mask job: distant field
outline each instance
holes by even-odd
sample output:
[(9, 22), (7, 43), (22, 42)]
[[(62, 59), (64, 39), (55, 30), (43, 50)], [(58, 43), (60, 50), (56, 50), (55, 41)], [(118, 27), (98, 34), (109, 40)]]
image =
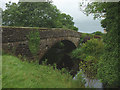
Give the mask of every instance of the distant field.
[(52, 66), (40, 65), (39, 65), (35, 63), (29, 63), (26, 61), (24, 61), (24, 62), (20, 60), (16, 57), (8, 55), (3, 55), (2, 60), (2, 71), (3, 69), (2, 76), (2, 87), (5, 88), (66, 88), (77, 87), (81, 87), (81, 85), (75, 85), (75, 82), (74, 84), (72, 78), (67, 72), (66, 74), (59, 70), (55, 69), (54, 70)]

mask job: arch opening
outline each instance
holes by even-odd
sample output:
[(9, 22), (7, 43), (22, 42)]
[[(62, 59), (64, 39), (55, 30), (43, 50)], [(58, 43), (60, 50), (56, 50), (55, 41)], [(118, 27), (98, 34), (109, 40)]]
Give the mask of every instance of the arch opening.
[(66, 40), (61, 40), (63, 41), (58, 42), (51, 47), (44, 55), (40, 61), (39, 63), (41, 64), (43, 60), (44, 62), (47, 58), (47, 64), (51, 64), (52, 66), (55, 62), (56, 63), (56, 67), (59, 69), (65, 68), (70, 72), (73, 68), (74, 64), (74, 60), (70, 57), (70, 53), (75, 49), (76, 49), (76, 48), (75, 44), (70, 41)]

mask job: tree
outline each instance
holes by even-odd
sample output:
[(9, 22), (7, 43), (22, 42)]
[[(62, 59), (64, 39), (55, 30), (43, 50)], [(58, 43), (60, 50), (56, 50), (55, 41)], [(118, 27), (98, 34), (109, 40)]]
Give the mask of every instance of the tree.
[(87, 77), (92, 78), (96, 78), (97, 68), (99, 66), (97, 66), (100, 59), (100, 57), (103, 51), (103, 44), (102, 40), (96, 39), (91, 39), (89, 40), (81, 45), (81, 46), (73, 51), (72, 50), (72, 55), (71, 53), (72, 58), (75, 58), (81, 60), (82, 58), (82, 61), (80, 63), (80, 67), (86, 75)]
[(104, 18), (101, 22), (101, 26), (105, 28), (106, 28), (107, 33), (104, 37), (103, 39), (104, 41), (104, 54), (102, 55), (99, 63), (98, 74), (99, 79), (101, 79), (105, 86), (106, 87), (120, 87), (120, 78), (119, 80), (120, 74), (120, 69), (119, 65), (120, 67), (120, 63), (119, 50), (120, 52), (118, 39), (119, 41), (118, 37), (118, 33), (120, 33), (119, 29), (118, 24), (120, 24), (119, 19), (120, 21), (120, 7), (119, 9), (120, 5), (120, 2), (111, 2), (107, 3), (107, 2), (102, 3), (98, 2), (93, 2), (95, 3), (88, 4), (88, 5), (84, 11), (87, 15), (90, 14), (94, 14), (94, 18), (99, 18), (104, 17)]
[(104, 34), (100, 31), (97, 31), (91, 34), (99, 35), (103, 35)]
[[(77, 31), (79, 29), (74, 26), (74, 22), (73, 21), (72, 23), (73, 19), (70, 15), (66, 15), (65, 13), (62, 13), (59, 18), (59, 20), (61, 23), (62, 28), (69, 28)], [(59, 26), (59, 25), (58, 24), (58, 26)]]
[(0, 8), (0, 27), (2, 24), (2, 8)]
[[(76, 30), (76, 26), (75, 28), (74, 23), (72, 20), (73, 20), (71, 16), (70, 15), (62, 14), (61, 13), (56, 7), (57, 6), (52, 5), (51, 3), (43, 2), (38, 3), (36, 2), (32, 3), (34, 2), (19, 2), (18, 4), (9, 2), (10, 3), (6, 4), (7, 9), (4, 11), (3, 12), (3, 25), (10, 26), (22, 26), (27, 27), (25, 26), (34, 27), (41, 27), (56, 28), (60, 27), (61, 28), (66, 27), (68, 29), (72, 29)], [(61, 20), (62, 18), (63, 20), (63, 21)], [(65, 22), (65, 26), (64, 24)]]

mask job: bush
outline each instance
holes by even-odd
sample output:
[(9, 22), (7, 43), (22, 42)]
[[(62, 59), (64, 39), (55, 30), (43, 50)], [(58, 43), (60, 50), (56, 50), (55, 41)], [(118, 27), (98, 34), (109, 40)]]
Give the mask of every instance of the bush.
[(29, 42), (29, 48), (32, 54), (35, 55), (37, 54), (40, 47), (40, 38), (39, 31), (31, 31), (28, 36)]
[(76, 49), (72, 52), (72, 57), (79, 59), (81, 58), (87, 61), (88, 61), (88, 57), (93, 56), (95, 56), (97, 58), (98, 55), (99, 57), (102, 53), (103, 49), (103, 44), (102, 40), (92, 39), (89, 40), (80, 47)]
[(102, 35), (104, 34), (100, 31), (97, 31), (92, 34), (98, 35)]
[(93, 34), (86, 33), (82, 33), (80, 39), (80, 43), (84, 43), (88, 41), (86, 40), (94, 39), (95, 38)]
[(95, 78), (96, 76), (97, 70), (97, 66), (98, 62), (100, 59), (101, 54), (103, 53), (103, 49), (104, 49), (102, 40), (95, 39), (91, 39), (89, 40), (80, 47), (73, 51), (71, 55), (73, 57), (71, 58), (82, 59), (82, 61), (80, 63), (80, 67), (89, 78)]
[(104, 44), (105, 42), (104, 49), (105, 47), (104, 53), (101, 57), (99, 63), (98, 76), (102, 81), (104, 85), (104, 87), (120, 87), (120, 70), (119, 72), (120, 68), (120, 59), (119, 55), (120, 57), (119, 53), (120, 49), (119, 48), (119, 40), (118, 36), (119, 37), (118, 33), (119, 33), (118, 31), (120, 30), (116, 29), (112, 28), (114, 29), (110, 29), (112, 30), (108, 32), (104, 38)]

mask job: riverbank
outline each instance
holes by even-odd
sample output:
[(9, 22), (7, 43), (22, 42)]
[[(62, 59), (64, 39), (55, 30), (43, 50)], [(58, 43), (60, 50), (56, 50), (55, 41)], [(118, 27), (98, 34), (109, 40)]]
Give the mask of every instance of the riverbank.
[(16, 57), (15, 56), (7, 55), (3, 55), (2, 58), (2, 88), (76, 88), (74, 87), (78, 88), (82, 88), (85, 86), (78, 85), (78, 86), (74, 84), (72, 83), (74, 83), (72, 79), (72, 76), (68, 73), (63, 73), (63, 71), (62, 70), (54, 69), (53, 66), (41, 65), (40, 65), (36, 63), (29, 63), (26, 61), (22, 61)]

